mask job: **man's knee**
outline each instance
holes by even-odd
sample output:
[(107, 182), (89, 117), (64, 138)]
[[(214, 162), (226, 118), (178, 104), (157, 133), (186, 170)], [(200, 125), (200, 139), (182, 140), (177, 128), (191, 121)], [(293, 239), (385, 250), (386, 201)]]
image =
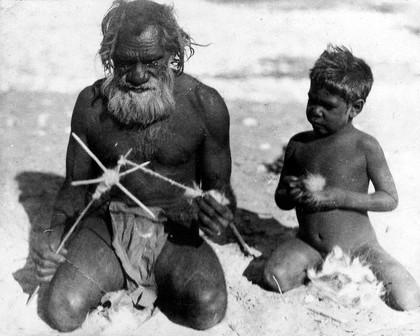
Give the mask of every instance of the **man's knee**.
[(59, 293), (53, 290), (47, 293), (43, 303), (44, 309), (44, 316), (48, 324), (55, 329), (64, 332), (69, 332), (74, 330), (81, 326), (87, 315), (89, 309), (86, 305), (86, 299), (80, 296), (63, 292)]
[(199, 292), (194, 293), (194, 297), (192, 298), (192, 302), (185, 302), (185, 316), (186, 320), (189, 327), (200, 330), (206, 330), (216, 325), (224, 318), (227, 307), (227, 293), (225, 288), (221, 288), (217, 289), (204, 289)]
[(162, 312), (171, 320), (176, 323), (187, 326), (194, 329), (203, 330), (209, 329), (219, 323), (225, 315), (227, 307), (227, 292), (225, 286), (206, 288), (203, 285), (203, 288), (190, 288), (182, 292), (175, 295), (165, 295), (160, 291), (158, 301), (158, 305)]
[(226, 312), (227, 306), (227, 293), (225, 287), (224, 289), (214, 290), (206, 290), (199, 293), (197, 300), (196, 310), (196, 314), (192, 311), (191, 327), (195, 329), (203, 330), (208, 329), (214, 326), (220, 322), (224, 317)]

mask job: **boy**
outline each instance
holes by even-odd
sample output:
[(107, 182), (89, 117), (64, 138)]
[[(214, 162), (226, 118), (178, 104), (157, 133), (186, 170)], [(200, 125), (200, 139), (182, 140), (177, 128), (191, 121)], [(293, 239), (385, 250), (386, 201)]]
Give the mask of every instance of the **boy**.
[[(310, 73), (311, 80), (306, 113), (313, 130), (297, 134), (290, 139), (285, 155), (285, 160), (279, 183), (275, 195), (276, 204), (284, 210), (296, 209), (299, 226), (297, 237), (279, 246), (268, 260), (264, 270), (264, 281), (270, 290), (278, 290), (276, 279), (284, 292), (302, 284), (306, 278), (307, 269), (318, 265), (336, 244), (352, 256), (360, 256), (368, 262), (379, 280), (383, 282), (386, 290), (385, 301), (390, 307), (399, 310), (408, 310), (420, 307), (420, 291), (413, 277), (379, 245), (368, 215), (368, 211), (391, 211), (397, 207), (398, 197), (395, 186), (381, 147), (375, 138), (355, 128), (351, 122), (362, 110), (373, 83), (371, 68), (361, 59), (356, 57), (346, 48), (329, 45), (316, 62)], [(322, 191), (310, 191), (305, 186), (304, 180), (309, 174), (320, 175), (325, 178), (326, 186)], [(375, 188), (375, 192), (367, 193), (370, 180)]]

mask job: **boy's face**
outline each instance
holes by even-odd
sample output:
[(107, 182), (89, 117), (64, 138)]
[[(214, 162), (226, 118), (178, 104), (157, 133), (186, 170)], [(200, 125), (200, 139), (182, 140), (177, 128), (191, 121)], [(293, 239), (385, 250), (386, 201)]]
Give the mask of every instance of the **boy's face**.
[(350, 115), (351, 111), (351, 105), (346, 103), (342, 98), (336, 95), (332, 94), (324, 88), (317, 87), (311, 84), (308, 94), (308, 100), (306, 112), (307, 118), (311, 124), (315, 133), (322, 135), (329, 135), (335, 133), (340, 130), (351, 121)]

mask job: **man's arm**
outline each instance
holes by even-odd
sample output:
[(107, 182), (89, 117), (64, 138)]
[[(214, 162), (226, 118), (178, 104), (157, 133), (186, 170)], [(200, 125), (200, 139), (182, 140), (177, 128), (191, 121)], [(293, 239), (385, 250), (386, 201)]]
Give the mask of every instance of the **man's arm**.
[(198, 155), (198, 162), (197, 169), (200, 176), (201, 187), (205, 191), (212, 190), (216, 190), (223, 194), (230, 203), (226, 206), (217, 202), (214, 198), (207, 194), (198, 202), (200, 209), (199, 218), (203, 226), (203, 231), (211, 235), (217, 235), (221, 233), (222, 228), (226, 228), (229, 222), (233, 220), (233, 213), (236, 209), (236, 200), (230, 184), (231, 172), (231, 158), (229, 132), (230, 122), (228, 110), (224, 101), (217, 91), (211, 88), (204, 86), (197, 87), (197, 94), (202, 108), (201, 112), (205, 127), (205, 138), (201, 146)]
[[(71, 187), (72, 180), (86, 179), (90, 178), (92, 160), (76, 142), (70, 135), (66, 157), (66, 175), (65, 180), (57, 196), (52, 218), (50, 229), (45, 232), (45, 239), (39, 245), (34, 248), (34, 261), (37, 267), (37, 276), (39, 281), (50, 281), (55, 273), (58, 265), (64, 261), (64, 257), (67, 252), (64, 248), (59, 255), (55, 253), (64, 232), (66, 225), (71, 225), (77, 212), (83, 209), (85, 206), (87, 187)], [(74, 110), (71, 123), (71, 131), (74, 132), (86, 143), (86, 131), (87, 127), (85, 119), (86, 111), (90, 104), (89, 95), (90, 89), (85, 89), (78, 97)]]
[[(92, 170), (92, 161), (90, 157), (70, 134), (66, 156), (66, 176), (62, 187), (57, 197), (54, 212), (58, 221), (52, 223), (52, 227), (60, 223), (60, 218), (71, 218), (78, 212), (84, 208), (86, 203), (87, 187), (83, 186), (75, 187), (71, 186), (71, 182), (91, 178)], [(86, 134), (88, 125), (87, 116), (91, 108), (90, 104), (92, 95), (90, 86), (81, 92), (76, 102), (71, 121), (71, 132), (76, 134), (83, 142), (87, 144)]]

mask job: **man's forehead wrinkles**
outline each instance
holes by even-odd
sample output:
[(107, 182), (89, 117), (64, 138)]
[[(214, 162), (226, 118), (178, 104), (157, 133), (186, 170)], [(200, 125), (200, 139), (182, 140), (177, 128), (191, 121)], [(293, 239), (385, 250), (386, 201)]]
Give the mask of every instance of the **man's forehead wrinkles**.
[(123, 58), (127, 57), (146, 58), (154, 59), (153, 58), (164, 56), (165, 51), (161, 45), (159, 39), (159, 34), (155, 34), (149, 30), (137, 36), (125, 34), (121, 34), (115, 53), (119, 57)]
[(128, 60), (134, 59), (139, 60), (154, 60), (160, 58), (164, 56), (165, 51), (154, 43), (150, 42), (148, 43), (140, 43), (128, 45), (124, 44), (120, 44), (116, 49), (115, 56), (123, 60), (127, 59)]

